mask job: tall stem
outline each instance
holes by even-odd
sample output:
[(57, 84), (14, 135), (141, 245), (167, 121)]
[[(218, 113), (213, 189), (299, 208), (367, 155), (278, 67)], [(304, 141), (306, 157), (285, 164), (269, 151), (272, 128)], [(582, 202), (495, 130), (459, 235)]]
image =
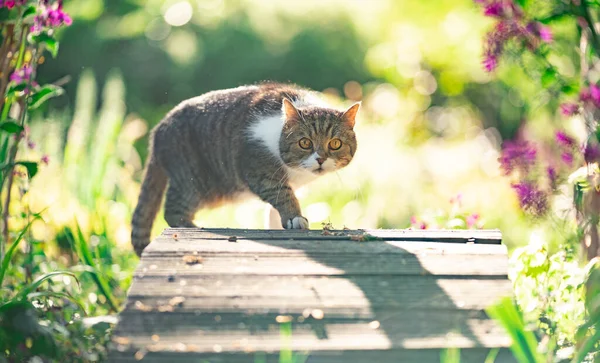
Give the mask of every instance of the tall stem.
[(600, 40), (596, 30), (594, 21), (592, 17), (588, 6), (586, 0), (581, 0), (581, 7), (583, 11), (583, 16), (588, 24), (590, 30), (592, 41), (591, 43), (593, 48), (596, 55), (600, 55)]
[[(9, 157), (7, 163), (6, 176), (7, 174), (6, 194), (2, 212), (2, 234), (4, 243), (9, 243), (9, 225), (8, 221), (9, 215), (9, 210), (11, 199), (11, 191), (14, 180), (14, 167), (19, 144), (23, 137), (23, 133), (18, 133), (12, 146), (9, 153)], [(24, 58), (27, 30), (24, 25), (22, 28), (21, 40), (17, 62), (17, 68), (21, 67)], [(26, 94), (20, 101), (19, 125), (24, 126), (26, 117), (28, 96)], [(6, 112), (11, 105), (7, 102), (3, 111)], [(29, 80), (28, 86), (29, 90), (31, 87), (31, 83)]]

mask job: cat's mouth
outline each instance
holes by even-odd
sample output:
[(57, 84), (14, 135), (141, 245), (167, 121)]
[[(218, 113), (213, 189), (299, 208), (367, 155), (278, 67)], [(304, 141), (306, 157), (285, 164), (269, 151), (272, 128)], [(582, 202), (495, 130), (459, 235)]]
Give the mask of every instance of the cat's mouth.
[(325, 169), (324, 169), (321, 167), (318, 168), (313, 170), (313, 173), (318, 174), (322, 174), (326, 172)]

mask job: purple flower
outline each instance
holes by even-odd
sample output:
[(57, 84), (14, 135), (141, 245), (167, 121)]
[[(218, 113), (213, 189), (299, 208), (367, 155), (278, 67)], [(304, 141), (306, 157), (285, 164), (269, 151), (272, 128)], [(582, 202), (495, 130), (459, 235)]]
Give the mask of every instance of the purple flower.
[(582, 102), (587, 102), (591, 100), (591, 96), (589, 88), (585, 87), (581, 89), (579, 97)]
[(555, 135), (556, 141), (558, 144), (564, 147), (568, 147), (570, 148), (574, 146), (575, 145), (575, 141), (572, 137), (568, 135), (563, 131), (557, 131)]
[(497, 67), (498, 63), (496, 57), (492, 55), (489, 55), (485, 57), (482, 63), (483, 63), (484, 68), (487, 72), (491, 72), (495, 70)]
[(27, 147), (30, 149), (34, 149), (36, 146), (35, 142), (31, 141), (33, 140), (28, 140), (27, 143)]
[(527, 212), (537, 217), (542, 216), (547, 212), (548, 208), (547, 194), (529, 182), (522, 182), (520, 183), (512, 184), (512, 187), (515, 191), (519, 200), (520, 205), (523, 211)]
[(534, 164), (535, 164), (537, 151), (535, 147), (527, 142), (515, 142), (507, 141), (504, 145), (499, 161), (503, 170), (505, 171), (505, 175), (512, 173), (515, 169), (519, 169), (527, 173)]
[(25, 65), (21, 68), (16, 70), (11, 74), (10, 79), (12, 81), (18, 83), (20, 83), (28, 81), (31, 77), (33, 71), (31, 67), (29, 65)]
[(471, 228), (476, 224), (480, 217), (479, 214), (475, 213), (470, 215), (466, 218), (467, 227), (470, 228)]
[(599, 145), (595, 145), (587, 144), (584, 148), (583, 152), (584, 158), (587, 163), (591, 163), (597, 161), (600, 157), (600, 149)]
[(34, 33), (38, 33), (42, 31), (45, 27), (55, 28), (64, 25), (68, 26), (72, 24), (72, 20), (70, 16), (62, 10), (62, 0), (50, 5), (45, 1), (45, 6), (41, 7), (42, 11), (34, 19), (34, 24), (30, 27), (30, 31)]
[(47, 155), (43, 155), (40, 160), (42, 160), (40, 161), (46, 165), (48, 165), (50, 160), (49, 156)]
[(72, 24), (72, 20), (69, 15), (62, 10), (62, 6), (57, 7), (59, 8), (49, 10), (46, 15), (47, 19), (47, 26), (57, 27), (64, 24), (68, 26)]
[(496, 17), (501, 17), (504, 15), (503, 6), (501, 2), (499, 1), (494, 1), (492, 2), (487, 4), (484, 9), (484, 14), (485, 16)]
[(564, 103), (560, 105), (560, 107), (561, 113), (565, 116), (571, 116), (577, 114), (579, 111), (579, 105), (574, 103)]
[(550, 181), (550, 186), (551, 184), (552, 189), (555, 189), (557, 180), (557, 174), (556, 169), (552, 166), (548, 166), (547, 169), (547, 174)]
[(570, 166), (572, 165), (573, 161), (573, 154), (570, 152), (566, 151), (561, 154), (561, 158), (564, 163)]

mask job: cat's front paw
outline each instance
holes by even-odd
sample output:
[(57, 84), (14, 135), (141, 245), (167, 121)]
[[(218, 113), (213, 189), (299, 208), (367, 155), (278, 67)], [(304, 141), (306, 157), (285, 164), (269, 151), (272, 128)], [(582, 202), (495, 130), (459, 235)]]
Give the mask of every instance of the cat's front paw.
[(309, 227), (309, 223), (307, 219), (305, 217), (301, 216), (297, 216), (291, 219), (288, 219), (286, 225), (285, 224), (286, 229), (308, 229)]

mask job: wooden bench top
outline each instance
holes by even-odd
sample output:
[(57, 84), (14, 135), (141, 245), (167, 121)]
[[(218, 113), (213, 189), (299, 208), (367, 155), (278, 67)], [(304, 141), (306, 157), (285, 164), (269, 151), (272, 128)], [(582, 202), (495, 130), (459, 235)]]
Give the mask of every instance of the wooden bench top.
[(498, 324), (488, 318), (483, 310), (500, 298), (512, 294), (511, 284), (507, 277), (507, 250), (501, 243), (501, 233), (495, 230), (465, 231), (376, 230), (300, 231), (219, 229), (167, 229), (147, 247), (137, 268), (126, 304), (114, 333), (109, 362), (279, 362), (280, 351), (304, 352), (309, 362), (440, 362), (440, 351), (449, 347), (461, 347), (461, 362), (483, 362), (491, 348), (501, 348), (496, 362), (514, 362), (508, 348), (510, 341)]

